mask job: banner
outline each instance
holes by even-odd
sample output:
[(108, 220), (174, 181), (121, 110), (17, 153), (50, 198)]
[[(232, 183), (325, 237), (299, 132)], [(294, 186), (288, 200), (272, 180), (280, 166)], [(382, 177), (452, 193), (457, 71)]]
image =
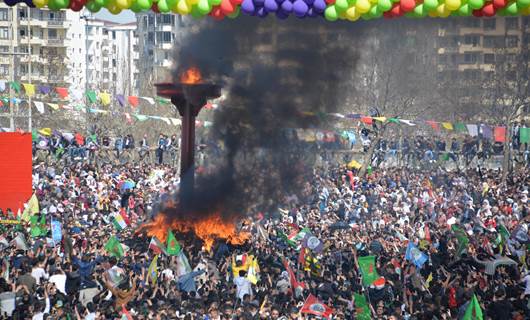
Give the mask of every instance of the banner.
[(61, 242), (62, 238), (62, 226), (60, 222), (56, 220), (52, 220), (51, 225), (52, 235), (52, 239), (53, 239), (55, 243), (57, 243)]
[(21, 224), (21, 221), (17, 220), (10, 220), (4, 219), (0, 219), (0, 224), (10, 224), (12, 225), (17, 224)]
[(377, 273), (375, 263), (375, 256), (366, 256), (362, 257), (359, 257), (358, 260), (359, 268), (361, 272), (362, 276), (363, 284), (364, 286), (368, 286), (372, 284), (375, 280), (379, 278), (379, 276)]

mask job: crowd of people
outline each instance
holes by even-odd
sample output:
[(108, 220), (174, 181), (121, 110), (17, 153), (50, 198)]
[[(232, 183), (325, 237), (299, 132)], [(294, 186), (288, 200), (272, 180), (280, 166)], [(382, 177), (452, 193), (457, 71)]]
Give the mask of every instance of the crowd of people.
[[(136, 232), (145, 223), (151, 221), (158, 213), (157, 204), (167, 200), (180, 181), (176, 169), (157, 164), (95, 165), (82, 161), (70, 163), (60, 161), (53, 164), (39, 163), (34, 166), (33, 185), (38, 205), (30, 203), (25, 211), (3, 210), (0, 218), (13, 224), (1, 224), (2, 273), (0, 279), (0, 319), (304, 319), (328, 317), (335, 319), (530, 319), (530, 276), (527, 256), (530, 239), (528, 228), (530, 209), (528, 199), (530, 172), (527, 168), (517, 169), (504, 182), (497, 170), (481, 169), (419, 171), (408, 166), (375, 170), (361, 179), (345, 166), (315, 169), (311, 179), (306, 182), (304, 197), (287, 194), (272, 212), (247, 212), (240, 231), (251, 235), (245, 243), (236, 245), (219, 238), (209, 252), (197, 237), (174, 232), (180, 248), (176, 254), (169, 254), (169, 245)], [(367, 272), (361, 265), (361, 261), (373, 257), (374, 263)], [(307, 307), (310, 300), (320, 302), (319, 308)], [(475, 318), (466, 317), (472, 308)]]

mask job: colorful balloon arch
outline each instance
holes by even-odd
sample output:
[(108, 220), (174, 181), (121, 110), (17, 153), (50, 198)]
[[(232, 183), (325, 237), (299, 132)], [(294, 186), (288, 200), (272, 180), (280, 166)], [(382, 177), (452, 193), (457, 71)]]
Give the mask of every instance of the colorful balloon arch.
[(355, 21), (359, 19), (392, 18), (404, 16), (413, 18), (428, 17), (471, 16), (480, 17), (530, 15), (530, 0), (385, 0), (4, 0), (9, 5), (21, 3), (40, 8), (47, 7), (52, 10), (68, 9), (79, 11), (85, 7), (92, 12), (96, 12), (105, 7), (113, 14), (118, 14), (123, 10), (130, 10), (138, 12), (151, 10), (157, 12), (167, 13), (171, 12), (183, 15), (191, 15), (196, 18), (207, 16), (220, 20), (226, 17), (235, 18), (241, 13), (252, 16), (265, 17), (270, 14), (275, 14), (278, 18), (285, 19), (292, 15), (301, 18), (322, 16), (329, 21), (344, 20)]

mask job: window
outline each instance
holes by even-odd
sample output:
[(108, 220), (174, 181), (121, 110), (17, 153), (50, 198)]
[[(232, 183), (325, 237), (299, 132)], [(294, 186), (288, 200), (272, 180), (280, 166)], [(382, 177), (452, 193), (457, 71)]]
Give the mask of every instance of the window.
[(506, 30), (517, 30), (519, 27), (519, 22), (518, 18), (510, 17), (508, 18), (506, 18)]
[(163, 32), (163, 42), (166, 43), (171, 43), (172, 41), (172, 36), (171, 32)]
[(500, 48), (504, 47), (504, 36), (484, 36), (483, 45), (486, 48)]
[(9, 67), (6, 65), (0, 65), (0, 75), (8, 75), (9, 71)]
[(9, 36), (9, 29), (6, 27), (0, 27), (0, 39), (7, 39), (11, 38)]
[(154, 34), (153, 32), (149, 32), (148, 34), (147, 41), (149, 43), (153, 43), (154, 41)]
[(8, 9), (6, 8), (1, 8), (0, 11), (0, 21), (7, 21), (8, 19)]
[(27, 28), (24, 27), (19, 29), (19, 33), (20, 37), (26, 37), (27, 33)]
[(26, 45), (22, 45), (18, 47), (18, 52), (21, 53), (29, 53), (28, 48)]
[(112, 67), (116, 67), (116, 59), (112, 59)]
[(174, 23), (172, 23), (173, 17), (172, 15), (163, 15), (162, 18), (162, 23), (166, 25), (170, 25)]
[(495, 63), (495, 55), (490, 53), (486, 53), (488, 54), (484, 54), (484, 63), (488, 64), (492, 64)]
[(112, 39), (116, 39), (116, 31), (112, 31)]
[(7, 46), (0, 46), (0, 52), (7, 53), (5, 52), (9, 52), (9, 47)]
[(464, 62), (469, 64), (478, 62), (477, 61), (477, 54), (472, 52), (465, 52), (464, 55)]
[(510, 71), (506, 73), (506, 77), (508, 81), (515, 81), (517, 77), (517, 75), (515, 71)]
[(518, 37), (516, 36), (510, 36), (506, 37), (506, 46), (510, 48), (517, 47), (518, 43)]
[(465, 27), (472, 28), (480, 28), (480, 24), (481, 20), (479, 19), (466, 19), (464, 22)]
[(496, 21), (493, 17), (493, 19), (485, 19), (484, 22), (484, 29), (487, 30), (494, 30), (496, 27)]
[(150, 26), (154, 26), (155, 17), (153, 15), (149, 15), (148, 18), (148, 25)]
[(48, 18), (50, 19), (48, 20), (55, 20), (56, 18), (56, 13), (52, 11), (50, 11), (49, 14)]
[(48, 39), (57, 39), (57, 30), (55, 29), (49, 29), (48, 32)]
[(26, 17), (26, 10), (24, 9), (20, 10), (19, 11), (19, 16), (22, 20), (23, 19)]
[(480, 41), (480, 37), (477, 35), (466, 35), (464, 38), (464, 43), (468, 45), (477, 46), (479, 45)]

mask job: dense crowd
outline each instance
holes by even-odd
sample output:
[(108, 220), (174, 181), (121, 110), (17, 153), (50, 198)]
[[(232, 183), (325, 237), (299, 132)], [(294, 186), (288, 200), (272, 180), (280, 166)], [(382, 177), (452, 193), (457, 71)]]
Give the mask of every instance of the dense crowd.
[[(379, 169), (360, 179), (346, 167), (316, 168), (311, 181), (307, 181), (305, 196), (288, 195), (270, 212), (249, 212), (241, 230), (251, 235), (244, 245), (234, 245), (220, 240), (207, 252), (198, 238), (174, 233), (182, 249), (175, 255), (169, 254), (161, 243), (135, 231), (158, 213), (157, 204), (169, 198), (180, 180), (175, 169), (161, 165), (94, 166), (84, 162), (70, 163), (58, 162), (53, 165), (35, 164), (33, 185), (40, 209), (33, 216), (7, 210), (1, 213), (3, 220), (20, 220), (21, 224), (1, 224), (2, 274), (0, 281), (0, 319), (305, 319), (320, 317), (308, 313), (307, 302), (311, 296), (330, 308), (333, 319), (465, 319), (475, 296), (480, 307), (472, 311), (479, 319), (530, 319), (530, 276), (527, 255), (530, 242), (528, 227), (530, 173), (527, 168), (514, 172), (502, 183), (500, 173), (494, 170), (471, 169), (463, 171), (418, 171), (408, 168)], [(375, 257), (368, 273), (378, 276), (371, 280), (359, 264), (367, 257)], [(53, 241), (58, 233), (52, 231), (52, 221), (61, 223), (60, 241)], [(110, 238), (119, 240), (120, 254), (108, 247)], [(361, 297), (367, 301), (368, 311), (362, 307)], [(155, 247), (163, 250), (158, 256)]]

